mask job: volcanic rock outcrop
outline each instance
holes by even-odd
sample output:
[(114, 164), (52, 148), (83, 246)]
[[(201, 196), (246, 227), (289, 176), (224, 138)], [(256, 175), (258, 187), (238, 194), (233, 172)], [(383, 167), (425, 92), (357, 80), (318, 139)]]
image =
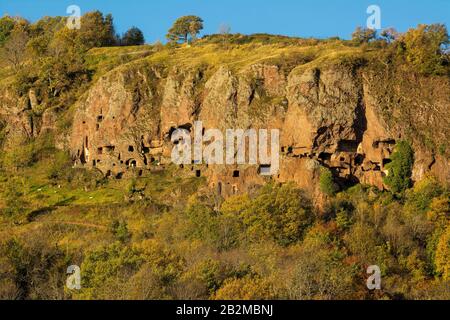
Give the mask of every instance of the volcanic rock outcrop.
[[(280, 129), (280, 171), (272, 179), (282, 182), (292, 181), (304, 188), (313, 190), (320, 166), (331, 168), (338, 182), (343, 186), (359, 182), (383, 188), (383, 177), (386, 173), (385, 169), (398, 137), (387, 129), (377, 114), (369, 89), (358, 70), (343, 67), (337, 64), (321, 68), (317, 67), (297, 66), (287, 74), (276, 65), (264, 64), (255, 64), (237, 72), (224, 66), (211, 70), (201, 66), (188, 68), (174, 67), (169, 70), (159, 69), (148, 64), (140, 64), (125, 70), (121, 68), (106, 75), (95, 84), (77, 108), (70, 140), (70, 147), (74, 161), (77, 165), (97, 168), (107, 176), (121, 178), (130, 175), (150, 174), (155, 170), (161, 170), (172, 162), (170, 157), (173, 146), (169, 136), (176, 128), (191, 130), (195, 121), (202, 121), (205, 129)], [(212, 188), (224, 196), (250, 189), (267, 181), (267, 177), (261, 176), (261, 167), (249, 165), (232, 166), (220, 165), (193, 164), (182, 168), (194, 176), (206, 176)]]

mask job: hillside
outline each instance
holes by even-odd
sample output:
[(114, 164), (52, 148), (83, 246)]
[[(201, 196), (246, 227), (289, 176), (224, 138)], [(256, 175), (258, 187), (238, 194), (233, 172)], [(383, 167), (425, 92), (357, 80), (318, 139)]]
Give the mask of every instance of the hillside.
[[(417, 72), (395, 45), (380, 41), (362, 44), (335, 39), (321, 40), (262, 35), (206, 36), (190, 45), (167, 44), (121, 47), (96, 47), (83, 51), (67, 50), (59, 61), (41, 62), (52, 57), (27, 59), (18, 71), (1, 59), (0, 84), (0, 243), (0, 299), (435, 299), (449, 297), (449, 200), (450, 82), (447, 63), (443, 72)], [(204, 129), (280, 129), (280, 171), (270, 178), (261, 174), (262, 165), (223, 165), (193, 164), (178, 166), (171, 161), (171, 133), (180, 127), (191, 132), (195, 121), (202, 121)], [(374, 292), (366, 289), (366, 267), (377, 264), (382, 270), (384, 290)], [(64, 288), (67, 265), (81, 265), (83, 289), (76, 291)]]

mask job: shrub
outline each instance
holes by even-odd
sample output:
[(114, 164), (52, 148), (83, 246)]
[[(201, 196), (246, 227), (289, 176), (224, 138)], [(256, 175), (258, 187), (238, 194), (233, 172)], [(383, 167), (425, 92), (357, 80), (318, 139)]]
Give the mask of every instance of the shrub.
[(301, 190), (295, 188), (292, 184), (288, 184), (279, 186), (269, 184), (264, 186), (258, 195), (241, 214), (244, 226), (247, 228), (246, 233), (250, 240), (255, 240), (260, 241), (264, 239), (273, 240), (282, 246), (286, 246), (301, 240), (307, 228), (313, 224), (314, 216), (310, 203)]
[(338, 188), (334, 181), (332, 173), (329, 169), (325, 168), (321, 168), (319, 182), (320, 190), (324, 193), (330, 196), (331, 196), (335, 195), (338, 190)]
[(400, 141), (396, 146), (395, 151), (391, 157), (392, 163), (387, 164), (386, 168), (388, 171), (388, 175), (384, 179), (385, 184), (389, 187), (392, 192), (396, 194), (402, 194), (411, 186), (412, 182), (411, 177), (412, 173), (412, 169), (414, 162), (414, 154), (413, 150), (411, 146), (408, 142), (404, 141)]
[(49, 179), (56, 180), (62, 178), (62, 177), (67, 175), (67, 171), (72, 169), (71, 166), (71, 160), (67, 152), (61, 151), (57, 151), (48, 166), (47, 176)]
[(213, 298), (216, 300), (258, 300), (275, 299), (276, 297), (275, 293), (270, 283), (266, 280), (256, 277), (246, 277), (239, 279), (227, 279), (223, 285), (215, 294)]
[(124, 243), (128, 242), (131, 238), (131, 234), (128, 229), (127, 223), (124, 221), (121, 222), (117, 220), (115, 220), (111, 223), (110, 230), (112, 234), (113, 234), (116, 239), (122, 243)]
[(450, 280), (450, 224), (442, 235), (437, 245), (435, 260), (436, 270), (439, 274), (441, 274), (444, 280)]

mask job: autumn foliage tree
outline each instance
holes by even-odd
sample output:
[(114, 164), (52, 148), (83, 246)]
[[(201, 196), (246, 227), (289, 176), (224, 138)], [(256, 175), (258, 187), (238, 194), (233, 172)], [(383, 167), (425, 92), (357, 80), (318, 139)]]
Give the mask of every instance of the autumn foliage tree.
[(422, 24), (415, 29), (411, 29), (402, 36), (400, 40), (404, 48), (406, 56), (406, 60), (420, 73), (427, 74), (441, 74), (445, 73), (445, 69), (444, 65), (445, 57), (443, 54), (443, 49), (450, 43), (449, 40), (447, 28), (442, 24), (438, 24), (426, 25)]

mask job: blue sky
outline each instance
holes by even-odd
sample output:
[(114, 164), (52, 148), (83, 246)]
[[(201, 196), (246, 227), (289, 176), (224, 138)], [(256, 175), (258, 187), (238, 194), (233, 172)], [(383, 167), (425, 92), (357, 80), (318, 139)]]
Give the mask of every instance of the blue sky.
[(202, 34), (211, 34), (217, 32), (221, 24), (228, 24), (234, 33), (238, 32), (243, 34), (260, 33), (282, 34), (292, 36), (324, 38), (334, 36), (348, 39), (356, 26), (366, 24), (367, 15), (366, 10), (369, 5), (375, 4), (381, 7), (382, 28), (394, 26), (398, 31), (404, 31), (421, 23), (444, 23), (450, 27), (450, 0), (270, 0), (116, 0), (0, 0), (0, 14), (19, 15), (33, 21), (45, 16), (66, 15), (67, 6), (75, 4), (81, 8), (82, 13), (97, 9), (105, 13), (113, 13), (117, 31), (122, 33), (132, 26), (137, 26), (144, 32), (147, 42), (164, 41), (167, 29), (176, 18), (183, 15), (194, 14), (202, 17), (206, 23)]

